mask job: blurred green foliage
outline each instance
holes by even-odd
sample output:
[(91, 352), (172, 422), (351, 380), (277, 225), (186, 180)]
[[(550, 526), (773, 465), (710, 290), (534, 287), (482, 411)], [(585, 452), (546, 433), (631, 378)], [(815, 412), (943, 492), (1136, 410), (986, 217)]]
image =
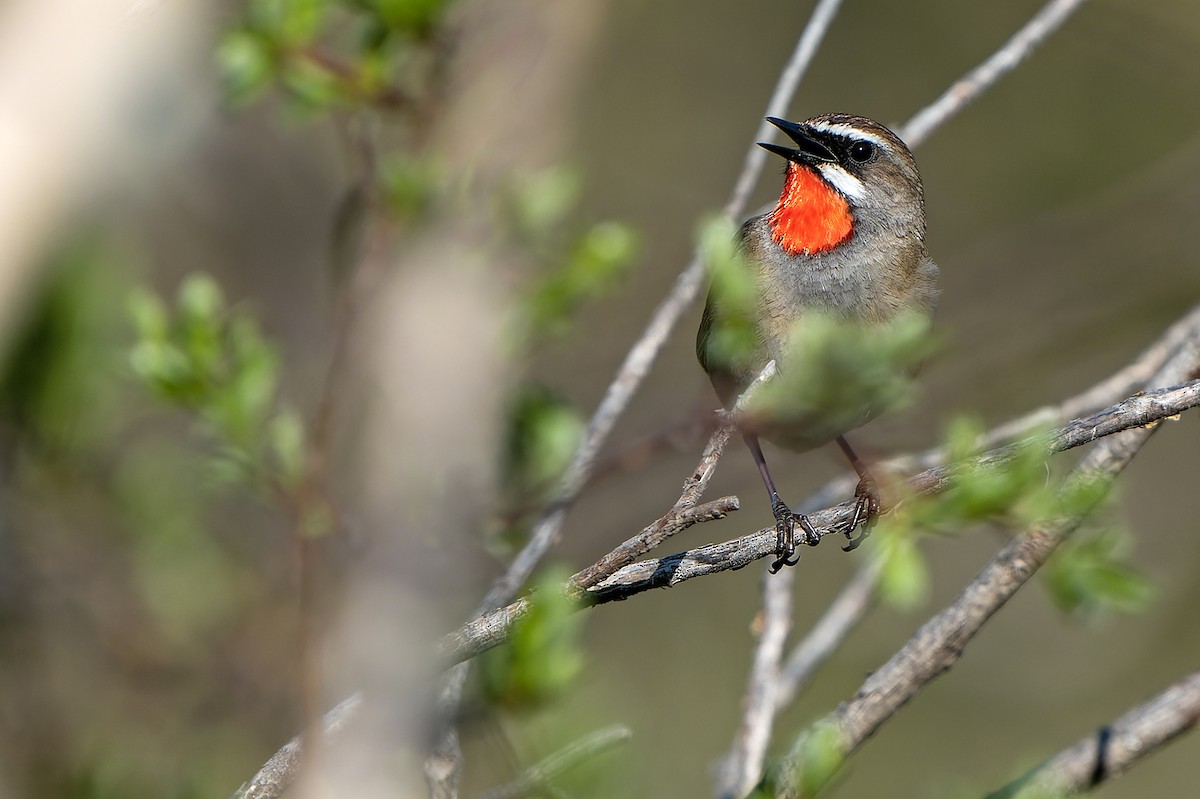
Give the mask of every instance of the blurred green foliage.
[[(953, 473), (948, 488), (936, 496), (908, 497), (878, 522), (878, 544), (870, 550), (880, 567), (880, 593), (887, 602), (901, 608), (910, 608), (928, 596), (929, 571), (915, 543), (922, 533), (957, 534), (974, 524), (995, 519), (1021, 530), (1044, 523), (1089, 516), (1110, 499), (1111, 486), (1104, 481), (1078, 478), (1054, 479), (1047, 462), (1048, 440), (1044, 433), (1030, 435), (1006, 448), (1006, 457), (982, 463), (979, 459), (985, 429), (978, 420), (961, 416), (950, 424), (944, 444)], [(1064, 610), (1093, 613), (1116, 610), (1131, 612), (1143, 610), (1153, 597), (1152, 581), (1128, 563), (1130, 537), (1122, 531), (1110, 529), (1091, 535), (1079, 531), (1055, 553), (1044, 572), (1054, 601)]]
[(560, 166), (528, 175), (512, 182), (502, 201), (504, 216), (519, 248), (528, 254), (537, 272), (518, 309), (513, 337), (518, 349), (529, 347), (547, 338), (563, 336), (572, 330), (580, 308), (587, 302), (601, 298), (616, 289), (629, 271), (638, 248), (637, 236), (629, 226), (613, 221), (603, 221), (583, 226), (570, 224), (582, 192), (582, 182), (577, 171)]
[(571, 573), (563, 567), (543, 570), (529, 596), (530, 607), (528, 613), (515, 624), (507, 645), (487, 651), (480, 659), (481, 673), (486, 697), (491, 701), (511, 709), (533, 709), (559, 697), (570, 687), (582, 670), (584, 662), (580, 641), (585, 617), (577, 612), (578, 604), (563, 593), (562, 586)]
[(864, 423), (875, 415), (902, 407), (911, 401), (914, 392), (912, 374), (935, 348), (928, 319), (915, 315), (902, 315), (885, 324), (869, 327), (814, 313), (797, 320), (785, 349), (785, 362), (777, 364), (779, 374), (756, 394), (746, 411), (753, 418), (762, 417), (774, 428), (802, 431), (802, 438), (822, 442)]
[(1148, 576), (1129, 563), (1132, 538), (1124, 530), (1108, 529), (1087, 535), (1074, 537), (1059, 548), (1046, 565), (1045, 572), (1050, 594), (1058, 606), (1066, 612), (1091, 615), (1109, 612), (1143, 612), (1156, 595), (1155, 585)]
[(736, 371), (736, 365), (746, 360), (759, 343), (755, 327), (755, 308), (758, 290), (754, 277), (739, 251), (736, 238), (736, 228), (730, 219), (722, 217), (707, 220), (701, 225), (698, 237), (698, 247), (710, 276), (709, 303), (716, 315), (704, 341), (697, 344), (705, 350), (698, 353), (703, 363), (726, 366), (730, 371)]
[(845, 746), (836, 725), (820, 723), (812, 727), (797, 744), (799, 748), (799, 763), (802, 769), (799, 775), (798, 787), (800, 796), (813, 796), (828, 785), (840, 771), (845, 759)]
[(226, 34), (216, 54), (231, 102), (242, 104), (252, 101), (275, 84), (299, 107), (315, 110), (354, 104), (393, 107), (421, 100), (411, 92), (431, 90), (435, 82), (430, 64), (437, 54), (433, 38), (450, 0), (249, 0), (240, 23)]
[(42, 455), (79, 455), (101, 444), (120, 424), (120, 416), (112, 411), (119, 401), (112, 379), (120, 370), (119, 342), (121, 337), (120, 312), (123, 292), (127, 290), (123, 268), (133, 256), (111, 238), (87, 232), (75, 238), (51, 257), (50, 278), (40, 293), (38, 301), (18, 326), (0, 372), (0, 417), (10, 432), (36, 447)]
[(583, 435), (585, 424), (580, 411), (559, 394), (544, 386), (525, 384), (517, 388), (511, 399), (507, 414), (508, 422), (500, 470), (502, 483), (509, 507), (520, 507), (545, 499), (556, 480), (569, 463)]
[(216, 283), (208, 275), (191, 275), (181, 283), (174, 310), (155, 294), (140, 288), (130, 296), (129, 307), (137, 335), (128, 357), (134, 374), (164, 401), (193, 413), (218, 448), (212, 463), (212, 473), (225, 480), (265, 489), (294, 489), (303, 475), (304, 428), (293, 411), (278, 408), (279, 357), (275, 349), (262, 335), (252, 315), (244, 308), (228, 308)]

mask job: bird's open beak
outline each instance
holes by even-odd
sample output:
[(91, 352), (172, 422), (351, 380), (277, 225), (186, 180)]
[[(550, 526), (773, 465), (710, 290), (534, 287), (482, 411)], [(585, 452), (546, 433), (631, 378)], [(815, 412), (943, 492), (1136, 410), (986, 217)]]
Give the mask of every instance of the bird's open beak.
[(828, 148), (812, 137), (802, 125), (774, 117), (766, 117), (767, 121), (779, 128), (797, 145), (797, 150), (770, 143), (758, 142), (759, 146), (790, 161), (801, 163), (813, 164), (821, 162), (836, 162), (836, 157)]

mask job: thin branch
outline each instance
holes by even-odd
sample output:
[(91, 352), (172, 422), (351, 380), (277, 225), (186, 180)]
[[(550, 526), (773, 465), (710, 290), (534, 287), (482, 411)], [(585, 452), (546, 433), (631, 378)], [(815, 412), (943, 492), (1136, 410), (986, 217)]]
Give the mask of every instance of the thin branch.
[(989, 795), (987, 799), (1032, 799), (1049, 796), (1062, 796), (1092, 789), (1105, 782), (1121, 775), (1143, 758), (1156, 751), (1180, 735), (1200, 725), (1200, 671), (1196, 671), (1171, 686), (1150, 700), (1134, 708), (1110, 724), (1103, 727), (1000, 790)]
[[(826, 34), (841, 4), (841, 0), (819, 0), (792, 54), (779, 79), (768, 103), (764, 117), (755, 133), (754, 141), (768, 140), (774, 136), (776, 128), (765, 120), (766, 116), (785, 117), (792, 98), (820, 43)], [(742, 213), (750, 194), (768, 158), (766, 151), (757, 146), (751, 146), (748, 151), (740, 174), (730, 200), (725, 209), (725, 214), (734, 220)]]
[[(696, 505), (715, 472), (716, 466), (736, 426), (736, 416), (743, 411), (766, 383), (773, 379), (776, 373), (775, 361), (770, 361), (739, 397), (732, 413), (724, 414), (721, 422), (711, 436), (692, 475), (685, 482), (681, 494), (669, 511), (634, 537), (624, 542), (592, 565), (573, 576), (568, 583), (568, 593), (577, 594), (599, 583), (664, 542), (668, 537), (694, 523), (717, 517), (708, 512), (687, 524), (685, 520), (696, 517)], [(723, 505), (713, 510), (717, 512), (737, 510), (739, 500), (735, 497), (726, 497), (716, 501)]]
[(632, 733), (628, 728), (618, 725), (599, 730), (569, 745), (527, 769), (510, 782), (482, 794), (478, 799), (522, 799), (526, 797), (542, 795), (550, 786), (553, 779), (581, 763), (630, 740)]
[[(290, 741), (268, 760), (256, 774), (233, 794), (232, 799), (273, 799), (282, 795), (292, 783), (301, 766), (302, 758), (302, 745), (299, 735)], [(323, 721), (324, 738), (328, 739), (341, 732), (360, 706), (362, 699), (361, 694), (356, 693), (325, 714)]]
[[(623, 568), (587, 591), (584, 596), (586, 604), (596, 604), (625, 599), (653, 588), (671, 587), (687, 580), (746, 566), (756, 560), (775, 554), (776, 534), (773, 525), (731, 540), (632, 564)], [(1084, 419), (1074, 420), (1049, 435), (1047, 451), (1053, 453), (1083, 445), (1127, 429), (1150, 426), (1200, 404), (1200, 380), (1136, 395)], [(505, 640), (513, 622), (527, 611), (527, 602), (523, 599), (475, 619), (442, 640), (443, 661), (450, 664), (471, 658)], [(844, 533), (853, 517), (855, 502), (850, 500), (807, 515), (820, 536)], [(908, 487), (913, 494), (931, 494), (945, 489), (952, 479), (953, 469), (940, 465), (909, 478)], [(979, 465), (1000, 464), (1012, 457), (1014, 447), (1002, 447), (986, 453), (976, 460)]]
[[(1073, 533), (1100, 497), (1096, 495), (1092, 505), (1077, 515), (1044, 521), (1006, 544), (951, 604), (926, 622), (890, 660), (870, 676), (854, 696), (811, 728), (835, 731), (840, 756), (852, 754), (924, 686), (955, 664), (967, 645), (987, 621), (1020, 589), (1063, 541)], [(1098, 444), (1080, 461), (1069, 478), (1070, 484), (1113, 481), (1161, 425), (1145, 422), (1134, 424)], [(778, 795), (792, 799), (804, 795), (804, 759), (809, 733), (801, 735), (785, 760), (782, 785)], [(1153, 379), (1154, 383), (1173, 382), (1193, 376), (1200, 367), (1200, 342), (1189, 342)], [(1094, 417), (1067, 425), (1055, 435), (1055, 443), (1089, 438), (1102, 427)], [(1193, 381), (1183, 388), (1164, 392), (1191, 392), (1193, 405), (1200, 401), (1200, 381)], [(1160, 391), (1127, 399), (1125, 406), (1165, 393)]]
[(765, 569), (763, 573), (763, 608), (758, 621), (761, 628), (743, 704), (742, 719), (730, 750), (718, 768), (715, 795), (721, 799), (740, 799), (750, 793), (759, 780), (771, 734), (777, 700), (780, 668), (787, 635), (791, 625), (794, 570), (788, 569), (774, 575)]
[(914, 115), (897, 133), (912, 149), (924, 142), (933, 131), (961, 110), (1014, 68), (1059, 27), (1083, 4), (1084, 0), (1051, 0), (999, 49), (986, 60), (957, 81), (934, 102)]

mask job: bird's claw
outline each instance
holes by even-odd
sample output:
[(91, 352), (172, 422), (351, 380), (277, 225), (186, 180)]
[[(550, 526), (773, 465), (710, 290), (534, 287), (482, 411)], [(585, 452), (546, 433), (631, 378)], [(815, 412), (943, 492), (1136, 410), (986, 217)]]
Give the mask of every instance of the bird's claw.
[(777, 500), (772, 505), (772, 510), (775, 517), (777, 538), (776, 549), (777, 558), (769, 567), (772, 574), (776, 573), (786, 566), (795, 566), (798, 562), (796, 529), (798, 525), (803, 533), (802, 543), (809, 546), (815, 546), (821, 538), (804, 514), (797, 516), (783, 501)]
[[(864, 475), (860, 480), (855, 491), (856, 502), (853, 516), (850, 524), (844, 533), (847, 539), (847, 545), (843, 547), (843, 551), (849, 552), (857, 548), (869, 534), (872, 525), (879, 513), (881, 502), (878, 490), (872, 478)], [(851, 534), (861, 525), (862, 533), (856, 537)]]

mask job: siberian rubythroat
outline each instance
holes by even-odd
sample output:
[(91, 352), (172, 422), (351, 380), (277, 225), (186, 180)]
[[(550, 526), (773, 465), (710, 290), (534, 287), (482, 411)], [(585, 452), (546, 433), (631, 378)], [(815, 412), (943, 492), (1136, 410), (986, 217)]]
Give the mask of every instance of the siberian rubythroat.
[[(926, 253), (923, 190), (915, 162), (906, 145), (891, 131), (871, 119), (845, 114), (824, 114), (799, 123), (767, 118), (796, 144), (794, 148), (765, 143), (759, 145), (787, 160), (784, 187), (774, 210), (746, 221), (737, 235), (738, 260), (746, 285), (730, 290), (728, 281), (713, 280), (697, 337), (697, 354), (723, 404), (729, 408), (772, 358), (781, 378), (790, 378), (792, 386), (804, 386), (815, 359), (805, 329), (834, 324), (837, 338), (853, 338), (860, 332), (891, 336), (890, 326), (903, 318), (928, 323), (936, 305), (938, 268)], [(804, 544), (815, 545), (820, 538), (806, 518), (793, 513), (775, 488), (759, 442), (760, 437), (799, 452), (836, 440), (860, 477), (855, 515), (848, 534), (879, 511), (878, 490), (866, 468), (847, 443), (843, 435), (885, 409), (890, 400), (885, 389), (790, 410), (745, 413), (739, 425), (768, 492), (776, 521), (778, 558), (773, 568), (793, 564), (799, 526)], [(742, 331), (740, 346), (729, 346), (730, 332)], [(862, 364), (864, 370), (876, 370), (876, 364)]]

